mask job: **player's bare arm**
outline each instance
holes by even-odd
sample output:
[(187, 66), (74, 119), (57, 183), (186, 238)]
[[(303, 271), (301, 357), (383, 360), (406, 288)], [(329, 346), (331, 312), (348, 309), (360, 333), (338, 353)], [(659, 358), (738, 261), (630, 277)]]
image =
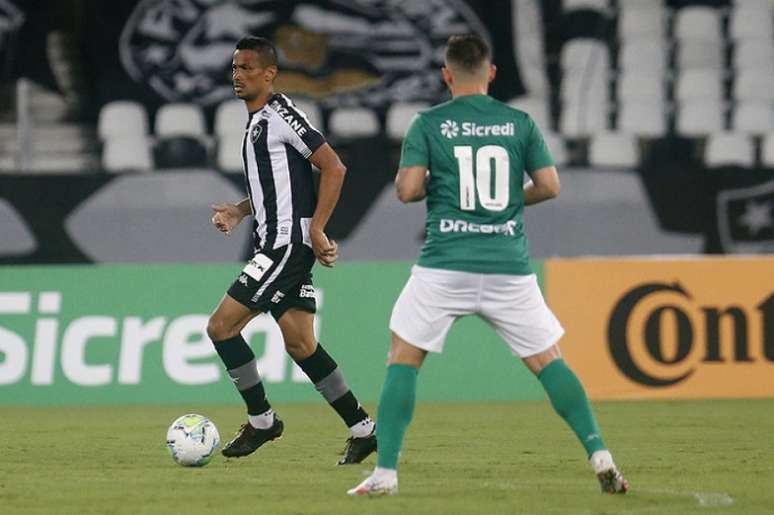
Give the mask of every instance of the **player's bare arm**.
[(227, 203), (214, 204), (210, 206), (214, 213), (211, 219), (212, 224), (220, 231), (229, 236), (233, 229), (240, 223), (243, 218), (251, 213), (251, 209), (249, 199), (245, 198), (237, 204)]
[(324, 231), (326, 225), (329, 220), (338, 201), (346, 172), (346, 168), (336, 153), (329, 144), (325, 143), (318, 148), (310, 157), (310, 161), (320, 170), (321, 174), (317, 205), (310, 224), (310, 235), (313, 251), (319, 262), (323, 265), (329, 267), (333, 267), (337, 259), (337, 245), (335, 241), (329, 240)]
[(401, 202), (405, 203), (421, 201), (426, 197), (426, 184), (428, 176), (428, 170), (426, 166), (413, 166), (399, 169), (395, 179), (397, 196)]
[(557, 170), (554, 166), (548, 166), (529, 173), (531, 180), (526, 183), (524, 187), (524, 201), (525, 205), (531, 205), (557, 197), (560, 192), (560, 182)]

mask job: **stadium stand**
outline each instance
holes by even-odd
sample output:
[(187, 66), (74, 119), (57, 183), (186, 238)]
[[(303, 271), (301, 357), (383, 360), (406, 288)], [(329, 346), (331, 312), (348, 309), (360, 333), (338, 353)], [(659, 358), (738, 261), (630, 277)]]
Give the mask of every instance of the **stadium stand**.
[(153, 167), (153, 161), (151, 151), (146, 137), (141, 135), (126, 135), (105, 140), (102, 153), (102, 166), (108, 173), (120, 173), (132, 171), (150, 172)]
[(318, 104), (313, 101), (301, 98), (296, 98), (294, 102), (297, 108), (306, 114), (308, 120), (311, 125), (321, 130), (324, 129), (323, 117), (322, 112)]
[[(519, 86), (499, 98), (528, 113), (540, 128), (557, 161), (570, 174), (589, 168), (645, 173), (647, 156), (664, 148), (680, 148), (690, 159), (690, 167), (771, 167), (774, 162), (774, 0), (549, 0), (511, 0), (505, 32), (489, 22), (494, 44), (503, 43), (495, 58), (510, 60), (507, 67), (498, 62), (498, 78)], [(239, 184), (242, 167), (240, 150), (246, 119), (243, 102), (232, 98), (228, 88), (213, 95), (214, 101), (166, 101), (176, 96), (101, 95), (99, 104), (92, 102), (94, 112), (75, 119), (68, 91), (58, 92), (33, 83), (30, 93), (33, 122), (29, 135), (33, 159), (24, 165), (24, 173), (117, 173), (213, 169)], [(429, 79), (439, 81), (436, 68), (425, 77), (417, 74), (381, 94), (385, 100), (350, 97), (346, 102), (289, 89), (288, 94), (313, 125), (322, 130), (352, 169), (381, 161), (376, 185), (357, 184), (353, 191), (371, 187), (375, 195), (392, 180), (402, 137), (416, 112), (445, 99), (442, 92), (432, 97), (403, 98), (403, 93), (421, 92)], [(0, 170), (18, 172), (20, 147), (15, 126), (0, 127)], [(305, 78), (307, 86), (330, 86), (324, 66)], [(345, 215), (368, 212), (368, 199)]]
[(562, 49), (561, 60), (562, 70), (566, 72), (572, 70), (586, 70), (590, 67), (596, 70), (604, 70), (608, 68), (608, 47), (604, 42), (590, 38), (580, 38), (566, 43)]
[(609, 2), (606, 0), (562, 0), (562, 6), (564, 10), (581, 9), (589, 9), (604, 10), (609, 7)]
[(720, 70), (724, 68), (724, 63), (723, 46), (721, 41), (712, 39), (700, 39), (687, 39), (679, 42), (676, 58), (676, 67), (681, 70), (696, 69), (703, 69)]
[(232, 173), (241, 173), (243, 169), (241, 150), (243, 135), (242, 133), (227, 133), (218, 137), (216, 155), (216, 167), (223, 172)]
[(764, 68), (774, 62), (774, 45), (772, 39), (759, 38), (753, 39), (745, 39), (740, 41), (736, 41), (734, 47), (734, 66), (736, 70)]
[[(566, 156), (570, 164), (580, 164), (600, 154), (594, 145), (617, 133), (645, 140), (684, 135), (700, 145), (709, 134), (728, 131), (751, 136), (760, 156), (764, 135), (774, 130), (774, 2), (765, 0), (556, 0), (537, 8), (532, 0), (512, 0), (514, 58), (518, 60), (526, 93), (508, 103), (529, 113), (543, 131), (557, 131), (551, 138), (571, 150)], [(33, 85), (33, 111), (40, 124), (34, 131), (50, 130), (46, 149), (37, 149), (29, 170), (94, 170), (96, 162), (116, 163), (115, 151), (125, 145), (110, 143), (117, 137), (134, 146), (143, 142), (160, 166), (214, 166), (223, 171), (240, 171), (241, 165), (234, 155), (246, 118), (239, 100), (226, 101), (206, 112), (196, 105), (176, 103), (148, 107), (134, 100), (108, 101), (96, 114), (96, 137), (78, 124), (67, 128), (70, 98)], [(395, 143), (400, 139), (416, 109), (429, 104), (397, 103), (382, 110), (362, 107), (326, 105), (293, 94), (297, 106), (306, 113), (311, 123), (342, 142), (383, 135)], [(2, 169), (11, 170), (18, 166), (13, 154), (18, 152), (15, 133), (3, 138)]]
[(550, 95), (550, 88), (547, 71), (548, 69), (545, 33), (541, 8), (538, 2), (531, 0), (512, 0), (512, 23), (514, 33), (513, 44), (514, 55), (522, 71), (521, 78), (526, 90), (526, 96), (536, 96), (546, 98)]
[(642, 36), (632, 37), (631, 36), (621, 40), (618, 56), (618, 66), (619, 70), (646, 73), (651, 74), (660, 78), (667, 66), (667, 48), (665, 40), (648, 36)]
[(621, 7), (618, 17), (618, 31), (619, 39), (625, 41), (629, 39), (650, 39), (656, 41), (663, 41), (665, 37), (667, 27), (666, 14), (657, 2), (632, 2)]
[(736, 132), (752, 135), (762, 135), (774, 127), (774, 109), (769, 101), (745, 101), (737, 103), (733, 113), (732, 124), (732, 129)]
[(100, 111), (97, 126), (97, 135), (103, 142), (115, 137), (129, 136), (144, 137), (149, 134), (149, 124), (147, 112), (143, 106), (139, 103), (131, 101), (114, 101), (105, 105)]
[(774, 69), (770, 68), (752, 68), (741, 70), (735, 75), (733, 89), (733, 96), (737, 101), (754, 100), (758, 100), (774, 102)]
[(525, 96), (509, 101), (510, 106), (523, 111), (529, 114), (539, 128), (544, 129), (548, 129), (552, 126), (549, 108), (545, 98), (539, 97), (531, 97)]
[(751, 139), (739, 133), (732, 133), (725, 132), (713, 134), (708, 138), (705, 154), (705, 163), (711, 168), (715, 167), (730, 166), (750, 167), (754, 165), (755, 159), (754, 145)]
[(385, 128), (388, 138), (395, 142), (401, 141), (415, 115), (420, 111), (429, 107), (429, 103), (407, 103), (400, 102), (392, 104), (389, 108), (387, 112)]
[(730, 38), (736, 41), (754, 39), (762, 39), (771, 40), (773, 34), (772, 30), (771, 5), (742, 3), (730, 12), (729, 31)]
[(619, 102), (618, 119), (617, 128), (622, 131), (642, 137), (656, 138), (664, 136), (667, 131), (666, 115), (662, 101), (658, 99), (638, 100)]
[(679, 102), (695, 100), (704, 100), (716, 102), (720, 102), (724, 97), (722, 76), (722, 72), (716, 69), (711, 69), (703, 68), (682, 70), (676, 81), (675, 90), (675, 99)]
[(719, 10), (706, 6), (697, 5), (682, 8), (677, 10), (674, 19), (674, 35), (677, 40), (687, 40), (694, 39), (716, 41), (720, 41), (721, 37), (721, 22)]
[(634, 136), (623, 132), (597, 132), (592, 138), (589, 151), (589, 165), (596, 167), (631, 168), (637, 165), (638, 161), (638, 153), (637, 144)]
[(189, 136), (195, 138), (206, 136), (207, 132), (205, 121), (204, 114), (199, 106), (193, 104), (177, 103), (163, 105), (156, 114), (155, 125), (155, 133), (157, 137), (162, 138), (185, 136)]
[(380, 124), (377, 116), (371, 109), (363, 108), (340, 108), (332, 112), (328, 122), (328, 128), (331, 137), (345, 140), (359, 138), (367, 138), (377, 136), (380, 132)]
[[(700, 144), (711, 134), (729, 131), (753, 137), (754, 146), (762, 145), (761, 136), (774, 129), (774, 36), (772, 32), (772, 2), (753, 0), (748, 2), (629, 0), (562, 0), (559, 22), (543, 26), (513, 18), (521, 30), (515, 34), (514, 53), (531, 72), (524, 73), (528, 94), (509, 100), (510, 104), (529, 113), (543, 131), (559, 130), (549, 137), (569, 164), (618, 162), (624, 167), (637, 165), (637, 140), (683, 135)], [(231, 99), (215, 107), (211, 135), (206, 129), (205, 114), (196, 105), (163, 104), (156, 114), (154, 138), (145, 138), (159, 166), (199, 166), (208, 162), (222, 171), (239, 172), (242, 166), (237, 156), (246, 115), (240, 101)], [(293, 99), (314, 125), (329, 133), (333, 141), (351, 142), (383, 135), (397, 145), (416, 111), (431, 104), (423, 102), (396, 103), (381, 112), (362, 107), (326, 107), (325, 114), (317, 102), (300, 97)], [(106, 104), (100, 113), (96, 131), (106, 153), (109, 139), (122, 135), (148, 135), (148, 112), (136, 102), (120, 101)], [(618, 157), (605, 154), (606, 144), (617, 140), (626, 150)], [(540, 17), (525, 1), (513, 0), (531, 16)]]
[(581, 102), (575, 103), (567, 103), (563, 108), (560, 126), (561, 134), (569, 138), (587, 138), (600, 131), (604, 131), (608, 129), (608, 118), (607, 104), (603, 103)]
[(204, 114), (201, 108), (197, 105), (181, 103), (164, 104), (156, 114), (155, 127), (156, 142), (154, 152), (155, 165), (160, 169), (199, 168), (208, 165), (208, 146), (212, 143), (207, 132)]
[(241, 144), (248, 118), (243, 102), (237, 99), (220, 103), (216, 109), (214, 123), (214, 136), (216, 144), (215, 166), (223, 172), (232, 173), (241, 172), (243, 167), (241, 157)]
[(215, 111), (214, 130), (214, 136), (219, 139), (232, 134), (237, 135), (241, 138), (246, 128), (248, 117), (244, 104), (241, 100), (236, 99), (220, 103)]
[(764, 139), (762, 144), (761, 157), (761, 162), (763, 166), (770, 167), (774, 168), (774, 131), (767, 133)]
[(654, 101), (663, 102), (666, 96), (665, 86), (662, 75), (651, 70), (636, 68), (630, 71), (624, 71), (619, 74), (617, 85), (617, 97), (619, 101)]
[(677, 133), (682, 136), (690, 138), (697, 137), (703, 137), (715, 132), (723, 130), (724, 126), (724, 114), (722, 108), (716, 100), (708, 99), (692, 99), (681, 102), (677, 116)]
[(154, 150), (154, 158), (157, 168), (162, 169), (172, 169), (189, 168), (198, 169), (206, 167), (209, 161), (208, 151), (199, 138), (188, 136), (176, 136), (167, 138), (161, 139), (156, 143)]
[(566, 145), (562, 137), (557, 133), (549, 131), (544, 131), (543, 134), (546, 144), (551, 152), (557, 166), (563, 166), (569, 162), (569, 157)]

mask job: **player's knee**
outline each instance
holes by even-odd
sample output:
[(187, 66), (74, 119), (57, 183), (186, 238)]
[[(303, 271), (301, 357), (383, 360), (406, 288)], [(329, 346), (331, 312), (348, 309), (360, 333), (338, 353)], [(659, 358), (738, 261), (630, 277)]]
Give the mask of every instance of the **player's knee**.
[(215, 316), (211, 316), (208, 321), (206, 330), (209, 337), (212, 341), (220, 341), (225, 340), (233, 336), (231, 333), (231, 328), (229, 324), (226, 324), (224, 320), (220, 317)]
[(317, 344), (316, 340), (298, 337), (300, 338), (294, 338), (286, 339), (285, 342), (286, 351), (296, 360), (304, 359), (312, 355), (316, 348)]

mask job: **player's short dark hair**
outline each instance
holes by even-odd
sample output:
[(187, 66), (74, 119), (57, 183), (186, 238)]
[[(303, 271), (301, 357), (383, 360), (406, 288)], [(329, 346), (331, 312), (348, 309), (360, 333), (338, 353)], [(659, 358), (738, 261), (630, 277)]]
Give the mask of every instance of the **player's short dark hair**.
[(244, 36), (236, 43), (236, 50), (253, 50), (258, 54), (258, 58), (262, 65), (265, 67), (272, 65), (276, 66), (278, 61), (276, 49), (271, 41), (263, 37), (249, 36)]
[(477, 34), (472, 33), (470, 34), (452, 36), (448, 39), (444, 55), (446, 63), (459, 68), (464, 71), (473, 73), (478, 71), (483, 64), (491, 60), (491, 51), (489, 46), (485, 40)]

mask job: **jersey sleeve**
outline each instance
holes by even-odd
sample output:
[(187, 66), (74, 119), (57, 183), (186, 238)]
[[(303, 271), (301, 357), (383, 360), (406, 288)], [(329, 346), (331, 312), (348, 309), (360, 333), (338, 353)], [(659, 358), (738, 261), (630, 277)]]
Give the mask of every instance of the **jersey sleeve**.
[(281, 132), (283, 142), (290, 144), (301, 154), (308, 159), (314, 151), (326, 142), (325, 138), (319, 130), (310, 123), (308, 118), (304, 112), (297, 108), (285, 97), (281, 95), (273, 104), (283, 122), (285, 128)]
[(531, 117), (527, 117), (527, 131), (525, 159), (525, 170), (529, 173), (545, 167), (554, 166), (554, 161), (542, 135)]
[(314, 151), (326, 142), (324, 136), (308, 122), (299, 129), (289, 124), (285, 132), (286, 136), (286, 142), (290, 144), (301, 154), (308, 159)]
[(429, 167), (429, 148), (427, 136), (424, 130), (424, 124), (419, 114), (413, 118), (402, 144), (399, 168), (403, 168), (415, 166), (422, 166)]

